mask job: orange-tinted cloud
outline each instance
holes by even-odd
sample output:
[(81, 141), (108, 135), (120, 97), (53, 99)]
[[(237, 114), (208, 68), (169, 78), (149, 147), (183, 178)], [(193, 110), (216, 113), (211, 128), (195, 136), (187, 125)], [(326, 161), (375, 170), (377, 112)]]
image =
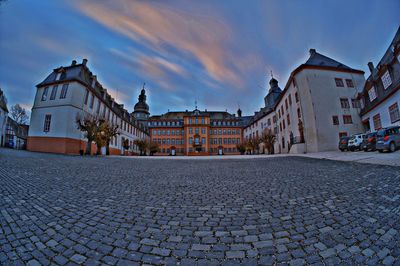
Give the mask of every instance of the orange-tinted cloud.
[[(91, 2), (85, 1), (80, 1), (75, 4), (81, 12), (110, 29), (123, 35), (152, 49), (159, 54), (166, 54), (165, 46), (173, 47), (185, 55), (196, 58), (204, 67), (206, 71), (211, 77), (220, 82), (225, 82), (238, 85), (243, 84), (240, 75), (240, 71), (231, 67), (235, 63), (240, 62), (240, 58), (233, 56), (227, 48), (229, 42), (232, 38), (230, 29), (226, 24), (219, 20), (215, 19), (216, 16), (198, 16), (173, 9), (159, 3), (142, 1), (116, 1), (105, 2), (95, 1)], [(159, 63), (173, 71), (180, 71), (173, 65), (169, 65), (169, 62), (160, 60)], [(152, 72), (158, 70), (153, 65), (149, 65)]]

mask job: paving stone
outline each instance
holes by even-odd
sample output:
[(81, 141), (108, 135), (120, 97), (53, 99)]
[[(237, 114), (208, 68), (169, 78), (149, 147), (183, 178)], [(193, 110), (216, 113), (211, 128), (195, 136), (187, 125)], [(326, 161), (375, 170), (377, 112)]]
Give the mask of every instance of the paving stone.
[(191, 248), (192, 250), (203, 251), (208, 251), (212, 248), (211, 247), (210, 245), (198, 244), (193, 244)]
[(228, 265), (394, 265), (400, 254), (398, 244), (400, 228), (393, 217), (399, 215), (392, 200), (399, 194), (394, 189), (400, 186), (400, 170), (389, 166), (377, 166), (293, 157), (246, 160), (168, 160), (147, 158), (81, 157), (45, 154), (0, 149), (0, 206), (0, 265), (51, 265), (98, 265), (102, 264), (115, 265)]
[(86, 259), (86, 257), (82, 255), (78, 254), (74, 254), (71, 258), (72, 261), (78, 264), (80, 264), (84, 263), (84, 262)]
[(382, 262), (384, 265), (391, 265), (395, 262), (395, 258), (393, 256), (389, 256), (385, 258)]
[(362, 253), (363, 254), (367, 257), (371, 257), (374, 253), (374, 251), (368, 248), (368, 249), (363, 250)]
[(330, 257), (336, 255), (336, 253), (335, 249), (331, 248), (330, 248), (328, 249), (327, 249), (323, 251), (322, 250), (319, 254), (325, 259)]
[(245, 252), (243, 251), (227, 251), (226, 253), (226, 257), (229, 259), (240, 259), (245, 258)]

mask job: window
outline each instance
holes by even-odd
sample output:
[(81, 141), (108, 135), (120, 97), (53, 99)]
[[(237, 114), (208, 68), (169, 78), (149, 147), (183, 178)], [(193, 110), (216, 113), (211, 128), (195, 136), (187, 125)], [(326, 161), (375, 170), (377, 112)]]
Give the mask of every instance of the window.
[(400, 115), (398, 105), (396, 102), (395, 104), (394, 104), (389, 107), (389, 111), (391, 123), (394, 123), (400, 120)]
[(337, 87), (344, 87), (344, 84), (342, 79), (340, 78), (335, 78), (335, 82)]
[(94, 105), (94, 94), (91, 94), (90, 107), (90, 109), (92, 109)]
[(381, 129), (382, 125), (381, 126), (381, 121), (380, 114), (375, 114), (377, 115), (373, 116), (373, 121), (375, 130), (377, 130)]
[(48, 87), (44, 88), (42, 96), (41, 101), (45, 101), (47, 98), (48, 91)]
[(295, 92), (295, 99), (296, 103), (300, 101), (299, 100), (298, 94), (299, 93)]
[(202, 128), (201, 130), (202, 134), (206, 134), (206, 128)]
[(301, 113), (300, 108), (297, 108), (297, 113), (299, 119), (301, 117)]
[[(100, 112), (101, 104), (100, 100), (98, 100), (97, 111), (96, 111), (98, 115)], [(122, 121), (121, 120), (121, 122), (122, 122)]]
[(50, 114), (46, 114), (45, 116), (44, 127), (44, 132), (49, 132), (50, 130), (51, 120), (51, 116)]
[(290, 117), (288, 113), (287, 115), (287, 124), (289, 127), (290, 123)]
[(60, 97), (60, 99), (62, 99), (66, 98), (66, 96), (68, 89), (68, 84), (64, 84), (62, 87)]
[(289, 100), (285, 99), (285, 105), (286, 111), (288, 108), (288, 101)]
[(338, 116), (332, 116), (333, 125), (339, 125), (339, 120)]
[(85, 99), (84, 104), (87, 105), (88, 101), (89, 92), (86, 88), (85, 94), (85, 98), (83, 99)]
[(50, 100), (54, 100), (56, 96), (58, 87), (58, 85), (54, 85), (56, 86), (53, 86), (50, 97)]
[(343, 115), (343, 123), (346, 124), (352, 124), (352, 119), (351, 115)]
[(202, 140), (202, 144), (205, 145), (206, 143), (206, 138), (203, 137)]
[(368, 91), (368, 93), (370, 101), (371, 102), (377, 98), (376, 90), (374, 86), (372, 86)]
[(341, 107), (344, 108), (350, 108), (349, 102), (347, 98), (342, 98), (340, 99), (341, 105)]
[(354, 88), (354, 85), (352, 79), (347, 79), (345, 80), (346, 82), (347, 87)]
[(289, 105), (292, 105), (291, 93), (290, 95), (289, 93), (288, 97), (289, 101)]
[(352, 103), (352, 107), (355, 108), (361, 108), (361, 105), (359, 100), (355, 99), (351, 99)]
[(388, 69), (383, 75), (381, 78), (384, 88), (385, 89), (387, 89), (392, 83), (392, 82)]
[[(195, 128), (195, 134), (199, 134), (199, 128)], [(197, 123), (196, 122), (196, 124), (197, 124)]]

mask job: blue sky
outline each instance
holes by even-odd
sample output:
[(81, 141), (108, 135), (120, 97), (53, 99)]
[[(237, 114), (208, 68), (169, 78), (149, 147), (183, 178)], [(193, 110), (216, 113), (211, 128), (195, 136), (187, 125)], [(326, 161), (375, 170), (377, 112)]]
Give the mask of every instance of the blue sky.
[(158, 114), (173, 110), (193, 109), (196, 98), (200, 109), (236, 111), (239, 104), (245, 115), (251, 114), (263, 105), (263, 98), (267, 92), (271, 69), (283, 89), (291, 70), (308, 59), (308, 50), (312, 48), (351, 67), (364, 70), (368, 76), (367, 62), (372, 60), (376, 64), (388, 46), (400, 24), (400, 0), (353, 1), (349, 0), (267, 1), (222, 0), (218, 1), (196, 1), (70, 0), (66, 1), (42, 0), (8, 0), (0, 4), (0, 86), (5, 92), (10, 104), (18, 103), (30, 109), (35, 95), (35, 85), (44, 79), (54, 68), (87, 58), (89, 67), (103, 85), (131, 112), (137, 100), (142, 84), (146, 83), (151, 114)]

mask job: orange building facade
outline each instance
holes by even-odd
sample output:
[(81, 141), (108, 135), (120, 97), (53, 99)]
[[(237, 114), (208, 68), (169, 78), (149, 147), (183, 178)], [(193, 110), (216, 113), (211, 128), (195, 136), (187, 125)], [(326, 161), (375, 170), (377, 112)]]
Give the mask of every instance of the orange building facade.
[(239, 154), (237, 145), (243, 143), (243, 131), (244, 121), (241, 115), (241, 111), (238, 109), (238, 116), (227, 112), (203, 111), (196, 109), (194, 111), (176, 112), (169, 112), (163, 115), (150, 117), (148, 121), (148, 126), (150, 130), (151, 141), (159, 144), (160, 150), (156, 155), (210, 155)]

